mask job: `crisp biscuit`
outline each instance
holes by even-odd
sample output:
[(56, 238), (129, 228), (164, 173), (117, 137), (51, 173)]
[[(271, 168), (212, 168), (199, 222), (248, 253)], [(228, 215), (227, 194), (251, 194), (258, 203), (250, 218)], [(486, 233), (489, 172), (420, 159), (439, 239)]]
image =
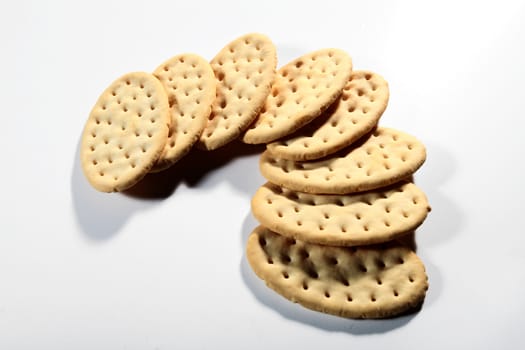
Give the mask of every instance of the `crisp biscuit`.
[(224, 47), (210, 63), (218, 81), (217, 90), (217, 97), (212, 106), (212, 111), (210, 117), (198, 143), (199, 147), (211, 150), (218, 148), (238, 138), (257, 116), (270, 92), (271, 85), (275, 75), (277, 60), (275, 47), (269, 38), (261, 34), (247, 34), (233, 41)]
[(415, 172), (424, 162), (426, 158), (426, 151), (424, 145), (413, 136), (390, 128), (379, 127), (356, 143), (322, 160), (307, 162), (297, 162), (276, 158), (267, 151), (263, 153), (260, 159), (260, 170), (263, 176), (272, 183), (297, 191), (320, 194), (342, 194), (370, 190), (392, 184), (406, 178)]
[(171, 123), (167, 142), (157, 162), (151, 171), (161, 171), (172, 165), (189, 152), (194, 143), (198, 141), (211, 112), (211, 106), (216, 94), (216, 79), (209, 63), (203, 58), (194, 54), (182, 54), (171, 58), (160, 65), (153, 73), (162, 83), (167, 93), (170, 105)]
[(334, 153), (356, 141), (371, 130), (377, 123), (387, 106), (389, 95), (388, 83), (378, 74), (368, 71), (353, 71), (339, 99), (321, 116), (295, 133), (292, 137), (269, 144), (267, 148), (274, 156), (285, 159), (300, 161), (318, 159)]
[(344, 51), (337, 49), (322, 49), (300, 57), (280, 68), (276, 74), (271, 93), (268, 98), (261, 113), (243, 136), (242, 141), (252, 144), (268, 143), (291, 134), (317, 117), (333, 103), (341, 94), (350, 76), (352, 69), (352, 60)]
[(349, 318), (383, 318), (395, 316), (416, 308), (422, 304), (428, 288), (428, 281), (424, 265), (413, 251), (397, 242), (375, 246), (353, 247), (332, 247), (303, 242), (281, 236), (260, 225), (252, 233), (248, 239), (246, 251), (247, 258), (256, 275), (265, 281), (268, 286), (284, 297), (309, 309)]
[(164, 147), (168, 134), (170, 120), (168, 98), (166, 93), (160, 81), (151, 74), (142, 72), (127, 74), (114, 81), (101, 95), (92, 110), (86, 123), (82, 137), (80, 151), (81, 162), (84, 173), (91, 185), (98, 190), (103, 192), (122, 191), (132, 186), (146, 174), (157, 160)]
[(426, 196), (417, 186), (409, 182), (401, 182), (392, 186), (362, 193), (343, 195), (320, 195), (297, 192), (268, 183), (258, 189), (251, 201), (252, 211), (254, 215), (261, 224), (273, 231), (288, 237), (308, 242), (336, 246), (345, 246), (364, 245), (385, 242), (401, 236), (417, 228), (425, 219), (430, 208)]

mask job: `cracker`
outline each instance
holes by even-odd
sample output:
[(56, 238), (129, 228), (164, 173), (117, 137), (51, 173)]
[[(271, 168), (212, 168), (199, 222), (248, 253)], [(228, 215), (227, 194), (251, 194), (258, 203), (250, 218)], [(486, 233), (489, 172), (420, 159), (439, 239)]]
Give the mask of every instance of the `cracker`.
[(244, 142), (254, 144), (267, 143), (291, 134), (317, 117), (335, 101), (341, 94), (350, 76), (352, 69), (352, 60), (344, 51), (336, 49), (323, 49), (300, 57), (280, 68), (276, 75), (272, 88), (272, 92), (267, 99), (263, 111), (242, 137)]
[(210, 63), (218, 81), (217, 90), (217, 97), (212, 106), (212, 110), (209, 120), (199, 141), (199, 146), (208, 150), (216, 149), (238, 138), (257, 116), (270, 92), (271, 85), (275, 75), (277, 60), (275, 47), (268, 37), (256, 33), (245, 35), (233, 41), (224, 47)]
[(276, 158), (267, 151), (263, 153), (260, 159), (260, 169), (263, 176), (273, 183), (296, 191), (321, 194), (342, 194), (370, 190), (392, 184), (406, 178), (417, 170), (424, 162), (426, 158), (426, 151), (424, 145), (413, 136), (390, 128), (379, 127), (372, 133), (364, 137), (357, 143), (321, 160), (308, 162), (297, 162)]
[(377, 123), (387, 106), (389, 95), (388, 83), (378, 74), (368, 71), (353, 71), (340, 97), (323, 115), (301, 129), (291, 137), (284, 140), (277, 141), (267, 145), (267, 149), (275, 156), (280, 158), (300, 161), (318, 159), (338, 151), (354, 142), (371, 130)]
[(253, 214), (262, 225), (282, 235), (313, 243), (337, 246), (346, 246), (363, 245), (384, 242), (401, 236), (417, 228), (425, 219), (430, 208), (425, 194), (415, 185), (409, 182), (401, 182), (389, 187), (362, 193), (345, 195), (320, 195), (297, 192), (268, 183), (258, 189), (251, 201)]
[(303, 242), (281, 236), (260, 225), (252, 233), (248, 239), (246, 254), (251, 267), (259, 278), (263, 279), (269, 287), (288, 299), (310, 309), (349, 318), (382, 318), (395, 316), (417, 307), (422, 304), (429, 285), (424, 265), (413, 251), (397, 242), (383, 245), (356, 247), (332, 247)]
[(146, 174), (157, 160), (164, 147), (168, 134), (170, 120), (168, 100), (167, 94), (159, 80), (149, 73), (136, 72), (126, 74), (115, 81), (102, 93), (92, 110), (86, 123), (82, 137), (80, 150), (81, 162), (84, 173), (91, 185), (98, 190), (103, 192), (122, 191), (132, 186)]
[(167, 93), (170, 105), (171, 123), (167, 142), (157, 162), (151, 171), (159, 171), (168, 168), (189, 152), (192, 147), (198, 140), (206, 124), (211, 111), (211, 105), (215, 98), (216, 90), (216, 79), (209, 63), (203, 58), (197, 55), (188, 53), (175, 56), (161, 64), (153, 73), (162, 83)]

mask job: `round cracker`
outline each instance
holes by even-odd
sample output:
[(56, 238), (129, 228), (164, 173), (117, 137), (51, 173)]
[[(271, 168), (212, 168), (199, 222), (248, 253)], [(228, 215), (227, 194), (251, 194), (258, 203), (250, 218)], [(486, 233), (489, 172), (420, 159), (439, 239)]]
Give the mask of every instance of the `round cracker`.
[(199, 141), (199, 147), (210, 150), (218, 148), (238, 138), (241, 134), (254, 120), (263, 106), (268, 95), (275, 75), (277, 60), (275, 47), (269, 38), (261, 34), (252, 33), (243, 36), (231, 42), (222, 49), (210, 63), (218, 81), (217, 90), (217, 97), (212, 106), (212, 113)]
[(254, 272), (272, 289), (284, 297), (309, 309), (349, 318), (383, 318), (395, 316), (416, 308), (423, 303), (428, 287), (428, 280), (423, 263), (412, 250), (395, 241), (388, 244), (358, 247), (333, 247), (308, 243), (281, 236), (259, 225), (249, 236), (246, 251), (247, 259)]
[(288, 135), (302, 127), (320, 115), (340, 96), (350, 76), (352, 69), (352, 60), (344, 51), (337, 49), (322, 49), (300, 57), (280, 68), (276, 74), (271, 93), (265, 103), (263, 111), (245, 133), (242, 140), (247, 143), (253, 144), (268, 143)]
[(253, 214), (262, 225), (282, 235), (307, 242), (335, 246), (346, 246), (365, 245), (384, 242), (397, 238), (415, 229), (424, 222), (430, 208), (426, 195), (413, 183), (403, 181), (392, 186), (361, 193), (342, 195), (329, 195), (309, 194), (290, 190), (271, 183), (267, 183), (258, 189), (252, 199), (251, 204)]
[(170, 120), (168, 100), (167, 95), (160, 81), (151, 74), (143, 72), (135, 72), (126, 74), (116, 80), (102, 93), (92, 110), (86, 123), (82, 136), (80, 151), (81, 163), (85, 176), (93, 187), (102, 192), (122, 191), (132, 186), (145, 176), (157, 160), (165, 144), (168, 133)]
[(153, 73), (162, 83), (167, 93), (170, 105), (171, 123), (167, 142), (158, 160), (151, 171), (156, 172), (168, 168), (189, 152), (192, 147), (199, 139), (206, 124), (211, 111), (211, 106), (215, 98), (216, 90), (216, 80), (210, 64), (203, 58), (195, 54), (186, 53), (172, 57), (160, 65)]

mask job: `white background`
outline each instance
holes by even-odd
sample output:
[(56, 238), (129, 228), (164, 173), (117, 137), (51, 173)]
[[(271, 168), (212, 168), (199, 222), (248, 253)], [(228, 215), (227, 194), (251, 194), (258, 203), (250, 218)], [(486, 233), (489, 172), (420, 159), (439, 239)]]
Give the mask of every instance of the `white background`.
[[(125, 1), (46, 2), (4, 1), (0, 15), (1, 183), (0, 240), (0, 349), (277, 349), (286, 346), (302, 349), (339, 348), (366, 349), (400, 348), (407, 349), (524, 349), (525, 316), (524, 191), (525, 29), (525, 3), (521, 1), (424, 2), (224, 1), (205, 3), (201, 1), (143, 1), (138, 5)], [(269, 35), (277, 47), (280, 64), (318, 48), (337, 47), (351, 53), (355, 69), (372, 69), (388, 79), (392, 98), (379, 124), (412, 133), (426, 144), (429, 158), (414, 179), (428, 196), (434, 211), (416, 234), (418, 253), (427, 267), (431, 285), (422, 311), (413, 315), (385, 321), (353, 321), (312, 312), (289, 302), (267, 289), (248, 267), (244, 255), (244, 241), (256, 223), (250, 213), (249, 198), (264, 181), (256, 167), (260, 148), (238, 147), (210, 154), (196, 153), (173, 170), (149, 179), (130, 194), (100, 194), (89, 187), (78, 165), (78, 143), (87, 114), (104, 88), (127, 71), (150, 71), (167, 58), (182, 52), (195, 52), (209, 59), (233, 38), (254, 30)]]

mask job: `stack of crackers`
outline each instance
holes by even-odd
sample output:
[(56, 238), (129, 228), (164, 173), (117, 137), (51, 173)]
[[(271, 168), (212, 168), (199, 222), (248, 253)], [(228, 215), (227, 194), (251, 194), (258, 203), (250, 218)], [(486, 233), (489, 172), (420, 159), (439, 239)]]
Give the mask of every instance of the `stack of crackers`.
[(324, 49), (302, 56), (276, 70), (277, 59), (275, 47), (268, 37), (260, 34), (247, 34), (229, 43), (209, 62), (196, 54), (182, 54), (165, 61), (152, 73), (140, 72), (127, 74), (118, 79), (103, 92), (89, 116), (82, 138), (81, 157), (84, 173), (94, 188), (107, 192), (129, 189), (148, 173), (167, 169), (196, 147), (211, 151), (239, 139), (248, 144), (267, 144), (266, 150), (260, 157), (260, 170), (268, 182), (258, 189), (252, 200), (252, 212), (261, 224), (251, 233), (247, 245), (247, 258), (255, 273), (279, 294), (310, 309), (351, 318), (378, 318), (396, 316), (417, 307), (423, 302), (428, 285), (424, 266), (413, 250), (398, 239), (415, 230), (425, 219), (430, 208), (425, 195), (412, 181), (412, 174), (425, 162), (425, 148), (415, 137), (377, 124), (389, 100), (388, 83), (379, 75), (370, 71), (356, 71), (348, 54), (338, 49)]

